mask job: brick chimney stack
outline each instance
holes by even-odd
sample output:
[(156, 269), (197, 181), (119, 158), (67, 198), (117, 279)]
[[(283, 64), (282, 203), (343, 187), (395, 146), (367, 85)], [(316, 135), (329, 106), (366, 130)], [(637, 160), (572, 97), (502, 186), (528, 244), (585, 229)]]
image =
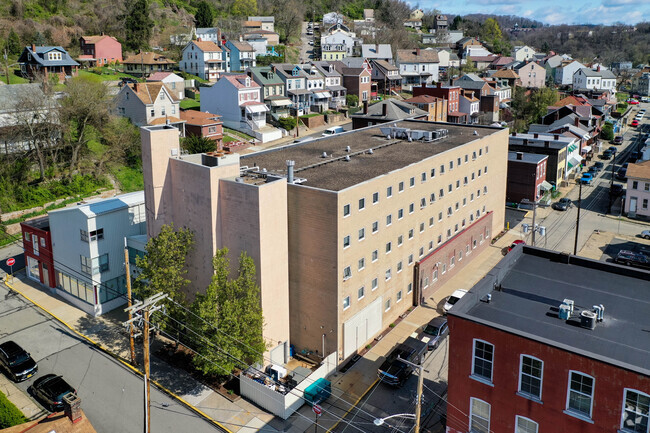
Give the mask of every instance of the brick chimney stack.
[(36, 47), (34, 43), (33, 44), (32, 42), (31, 47), (32, 52), (35, 52)]
[(416, 55), (419, 56), (420, 56), (420, 48), (416, 48)]

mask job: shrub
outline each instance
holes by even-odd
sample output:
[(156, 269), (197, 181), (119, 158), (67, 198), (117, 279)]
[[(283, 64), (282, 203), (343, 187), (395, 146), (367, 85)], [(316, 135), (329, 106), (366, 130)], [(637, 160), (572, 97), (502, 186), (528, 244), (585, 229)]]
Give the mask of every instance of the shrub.
[(614, 136), (613, 127), (610, 123), (605, 123), (602, 128), (601, 133), (601, 138), (604, 140), (608, 141), (613, 140)]
[(295, 118), (293, 117), (282, 117), (278, 119), (278, 121), (279, 125), (284, 129), (288, 131), (289, 131), (295, 128), (297, 122)]
[(4, 394), (0, 392), (0, 429), (8, 428), (26, 422), (27, 420), (17, 407), (7, 399), (7, 398)]
[(359, 101), (359, 99), (357, 95), (352, 94), (348, 94), (347, 96), (346, 94), (346, 104), (351, 107), (355, 107), (358, 105)]

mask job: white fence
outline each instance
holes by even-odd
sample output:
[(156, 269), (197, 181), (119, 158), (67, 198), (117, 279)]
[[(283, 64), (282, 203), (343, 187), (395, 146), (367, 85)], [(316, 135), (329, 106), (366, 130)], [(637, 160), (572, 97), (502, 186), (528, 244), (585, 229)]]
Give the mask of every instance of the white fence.
[(324, 359), (320, 367), (303, 380), (293, 389), (284, 395), (242, 374), (240, 377), (240, 391), (242, 396), (279, 417), (286, 419), (304, 404), (304, 390), (320, 378), (325, 378), (333, 372), (336, 368), (337, 352), (333, 352)]

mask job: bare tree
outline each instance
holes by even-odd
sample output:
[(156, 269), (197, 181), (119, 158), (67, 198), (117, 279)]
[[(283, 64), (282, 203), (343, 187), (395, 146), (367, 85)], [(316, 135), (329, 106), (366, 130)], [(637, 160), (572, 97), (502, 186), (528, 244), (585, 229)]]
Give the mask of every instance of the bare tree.
[(276, 29), (283, 40), (288, 42), (292, 37), (299, 36), (302, 22), (304, 20), (305, 10), (304, 4), (298, 0), (279, 0), (274, 3), (274, 12)]

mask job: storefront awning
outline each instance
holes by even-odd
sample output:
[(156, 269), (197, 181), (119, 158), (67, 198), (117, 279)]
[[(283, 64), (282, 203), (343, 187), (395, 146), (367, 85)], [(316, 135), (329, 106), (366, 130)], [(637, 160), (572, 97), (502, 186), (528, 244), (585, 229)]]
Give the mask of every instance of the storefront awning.
[(246, 111), (250, 113), (262, 113), (268, 111), (269, 111), (265, 104), (256, 104), (254, 105), (249, 105), (245, 106)]
[(291, 100), (287, 98), (283, 98), (283, 99), (272, 100), (270, 101), (271, 105), (277, 107), (288, 106), (292, 104)]
[(331, 98), (331, 93), (327, 92), (319, 91), (315, 91), (317, 92), (313, 92), (315, 97), (319, 99)]
[(588, 153), (592, 151), (592, 147), (590, 146), (585, 146), (581, 151), (581, 153)]
[(582, 161), (578, 158), (574, 156), (572, 156), (568, 161), (568, 165), (569, 169), (571, 169), (576, 166), (578, 166), (581, 162)]
[(541, 189), (546, 191), (551, 190), (552, 190), (553, 186), (553, 185), (546, 181), (543, 181), (540, 186)]

